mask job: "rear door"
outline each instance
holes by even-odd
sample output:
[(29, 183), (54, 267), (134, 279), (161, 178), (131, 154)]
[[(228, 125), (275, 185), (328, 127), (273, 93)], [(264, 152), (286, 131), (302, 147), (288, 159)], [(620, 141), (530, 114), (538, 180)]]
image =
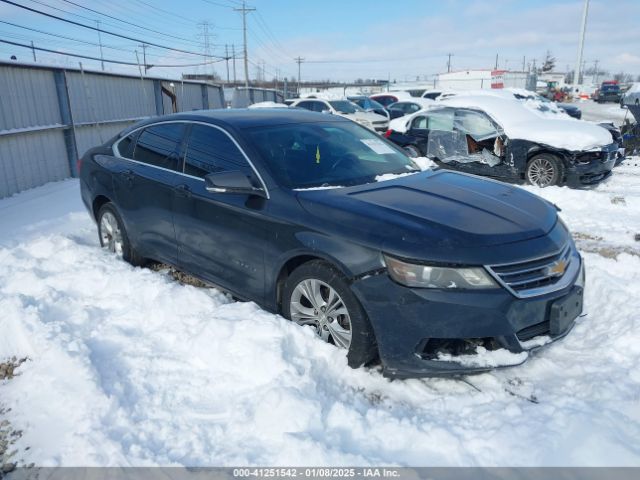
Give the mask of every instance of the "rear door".
[(213, 125), (194, 123), (187, 134), (182, 182), (177, 188), (174, 213), (180, 267), (241, 295), (243, 298), (261, 301), (264, 297), (264, 245), (267, 229), (263, 214), (268, 202), (264, 199), (243, 194), (215, 193), (206, 190), (204, 178), (207, 174), (229, 171), (241, 171), (259, 185), (259, 180), (238, 145), (226, 131)]
[(167, 122), (148, 126), (138, 132), (136, 141), (132, 146), (122, 150), (120, 166), (114, 176), (114, 188), (118, 207), (123, 217), (130, 240), (138, 251), (145, 257), (175, 265), (177, 264), (177, 248), (172, 214), (174, 189), (179, 183), (178, 171), (181, 167), (182, 145), (187, 124), (178, 122)]

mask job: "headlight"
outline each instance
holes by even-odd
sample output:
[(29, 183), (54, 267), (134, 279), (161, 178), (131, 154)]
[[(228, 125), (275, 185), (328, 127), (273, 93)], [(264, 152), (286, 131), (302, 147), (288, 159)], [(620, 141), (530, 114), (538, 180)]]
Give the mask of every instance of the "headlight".
[(488, 289), (499, 288), (498, 284), (494, 281), (483, 267), (463, 267), (459, 268), (411, 264), (385, 255), (384, 258), (390, 277), (397, 282), (410, 287), (447, 289), (451, 288), (462, 289)]

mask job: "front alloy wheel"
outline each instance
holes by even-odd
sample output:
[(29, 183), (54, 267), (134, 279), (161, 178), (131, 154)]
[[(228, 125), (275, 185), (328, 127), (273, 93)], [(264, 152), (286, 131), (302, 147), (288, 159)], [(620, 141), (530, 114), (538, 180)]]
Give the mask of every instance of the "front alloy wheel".
[(412, 145), (407, 145), (403, 147), (403, 148), (407, 154), (410, 158), (417, 158), (422, 156), (422, 154), (418, 148), (416, 146)]
[(285, 283), (282, 295), (282, 312), (285, 317), (300, 325), (311, 326), (322, 340), (347, 350), (347, 357), (349, 366), (356, 368), (370, 363), (376, 359), (378, 354), (374, 332), (364, 309), (344, 275), (329, 263), (321, 260), (314, 260), (301, 265), (290, 273)]
[(527, 180), (533, 185), (540, 187), (545, 187), (559, 184), (562, 178), (562, 169), (561, 164), (554, 156), (543, 154), (534, 157), (528, 162), (526, 173)]
[(325, 341), (331, 342), (340, 347), (348, 349), (351, 343), (352, 333), (350, 315), (341, 297), (331, 286), (317, 279), (305, 279), (294, 288), (290, 303), (291, 319), (300, 325), (311, 325), (316, 329), (316, 333)]

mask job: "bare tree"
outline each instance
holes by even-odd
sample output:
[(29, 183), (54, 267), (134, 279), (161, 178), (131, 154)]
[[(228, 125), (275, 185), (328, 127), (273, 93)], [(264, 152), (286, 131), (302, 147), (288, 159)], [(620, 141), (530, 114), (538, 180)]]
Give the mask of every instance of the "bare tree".
[(633, 80), (633, 75), (620, 71), (621, 72), (617, 73), (613, 76), (614, 80), (616, 80), (621, 83), (625, 83), (632, 82)]

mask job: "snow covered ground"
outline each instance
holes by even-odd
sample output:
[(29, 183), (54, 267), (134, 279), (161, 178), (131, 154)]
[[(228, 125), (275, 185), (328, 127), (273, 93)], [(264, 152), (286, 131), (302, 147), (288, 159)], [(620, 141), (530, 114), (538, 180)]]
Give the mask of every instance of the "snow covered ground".
[(577, 239), (587, 264), (586, 315), (566, 339), (543, 349), (522, 366), (458, 380), (448, 379), (388, 381), (375, 369), (350, 370), (341, 351), (317, 340), (309, 329), (300, 328), (249, 303), (238, 303), (216, 290), (181, 284), (168, 273), (131, 267), (99, 249), (95, 227), (82, 206), (75, 179), (51, 184), (0, 201), (0, 361), (12, 356), (28, 358), (13, 379), (0, 381), (0, 412), (22, 436), (16, 441), (14, 460), (22, 464), (78, 466), (179, 465), (435, 465), (498, 466), (615, 465), (640, 466), (640, 243), (633, 235), (640, 234), (640, 157), (623, 164), (603, 185), (584, 191), (565, 188), (530, 189), (556, 203)]
[(606, 103), (600, 104), (591, 100), (582, 100), (575, 103), (577, 107), (581, 109), (583, 114), (582, 119), (589, 121), (612, 121), (615, 125), (620, 126), (626, 117), (633, 122), (633, 117), (626, 108), (622, 109), (618, 103)]

